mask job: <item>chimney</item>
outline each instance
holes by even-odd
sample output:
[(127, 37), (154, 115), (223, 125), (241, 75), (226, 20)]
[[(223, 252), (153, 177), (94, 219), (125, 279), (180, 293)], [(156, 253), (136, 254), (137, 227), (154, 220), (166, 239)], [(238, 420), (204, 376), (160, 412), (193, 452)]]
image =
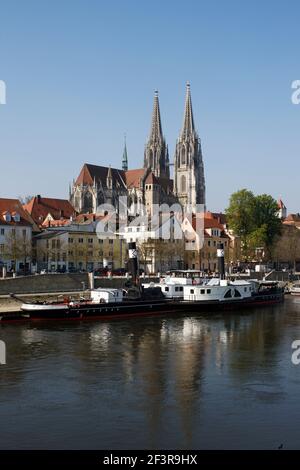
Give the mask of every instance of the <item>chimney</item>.
[(225, 279), (225, 270), (224, 251), (224, 244), (220, 242), (217, 247), (218, 268), (219, 274), (219, 278), (221, 279)]
[(36, 198), (37, 198), (37, 202), (40, 203), (41, 201), (41, 195), (37, 195)]
[(129, 254), (128, 267), (129, 273), (131, 273), (133, 282), (135, 284), (137, 284), (138, 276), (138, 262), (137, 255), (136, 242), (129, 242), (128, 245)]

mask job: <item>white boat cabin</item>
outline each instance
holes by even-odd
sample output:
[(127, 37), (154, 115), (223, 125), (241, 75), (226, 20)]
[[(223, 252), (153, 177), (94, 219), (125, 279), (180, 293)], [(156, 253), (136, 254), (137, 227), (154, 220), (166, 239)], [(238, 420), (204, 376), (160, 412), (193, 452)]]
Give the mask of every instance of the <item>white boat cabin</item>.
[(159, 283), (154, 283), (154, 282), (142, 284), (143, 288), (155, 287), (159, 287), (166, 298), (183, 299), (183, 285), (176, 284), (167, 282), (166, 281)]
[(254, 288), (251, 282), (241, 280), (233, 281), (223, 280), (216, 278), (212, 278), (210, 281), (202, 285), (184, 285), (184, 300), (191, 301), (231, 301), (244, 299), (252, 296), (252, 292), (254, 292)]
[(174, 270), (167, 272), (166, 278), (163, 278), (165, 282), (169, 284), (169, 283), (178, 284), (184, 285), (199, 284), (203, 282), (203, 277), (201, 271), (197, 270)]
[(111, 303), (122, 302), (123, 300), (123, 290), (121, 289), (107, 288), (99, 288), (91, 290), (91, 299), (93, 303)]

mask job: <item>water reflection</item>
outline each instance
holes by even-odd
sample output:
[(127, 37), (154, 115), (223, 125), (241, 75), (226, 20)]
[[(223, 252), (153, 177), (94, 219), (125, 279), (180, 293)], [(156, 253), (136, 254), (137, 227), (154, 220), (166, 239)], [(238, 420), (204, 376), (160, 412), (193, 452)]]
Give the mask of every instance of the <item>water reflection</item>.
[[(300, 305), (288, 300), (284, 305), (262, 310), (229, 314), (189, 315), (166, 318), (161, 317), (105, 322), (20, 325), (1, 325), (0, 336), (7, 343), (7, 365), (0, 368), (0, 414), (7, 423), (11, 437), (20, 435), (20, 429), (26, 429), (18, 441), (21, 448), (49, 446), (55, 448), (69, 448), (75, 445), (80, 448), (144, 448), (196, 448), (250, 446), (243, 436), (245, 419), (249, 419), (250, 432), (253, 445), (259, 447), (264, 442), (268, 445), (262, 427), (272, 425), (272, 412), (262, 424), (261, 417), (271, 406), (277, 422), (285, 422), (288, 416), (298, 416), (299, 407), (289, 414), (287, 407), (289, 402), (295, 403), (300, 378), (290, 364), (290, 344), (300, 333)], [(0, 435), (2, 448), (9, 447), (12, 443), (4, 436)], [(18, 414), (13, 407), (17, 402), (22, 411)], [(59, 431), (66, 435), (63, 441), (58, 439)], [(261, 426), (257, 432), (256, 423)]]

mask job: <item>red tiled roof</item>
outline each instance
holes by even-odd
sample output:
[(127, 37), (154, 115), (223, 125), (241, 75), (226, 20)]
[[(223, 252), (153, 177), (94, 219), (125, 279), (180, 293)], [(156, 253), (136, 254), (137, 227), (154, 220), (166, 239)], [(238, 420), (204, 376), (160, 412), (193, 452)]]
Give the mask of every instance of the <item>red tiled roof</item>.
[(36, 196), (31, 199), (31, 201), (23, 206), (24, 208), (31, 216), (37, 224), (41, 225), (49, 213), (56, 220), (63, 218), (69, 218), (75, 214), (75, 210), (69, 201), (64, 199), (49, 198), (45, 198), (40, 196)]
[(70, 219), (61, 219), (57, 220), (45, 219), (41, 226), (45, 228), (48, 227), (58, 227), (70, 225), (71, 221)]
[(143, 177), (145, 173), (145, 169), (141, 168), (143, 169), (137, 169), (129, 170), (125, 172), (125, 179), (127, 187), (130, 188), (139, 187), (140, 185), (140, 181)]
[(290, 214), (282, 221), (283, 225), (288, 226), (300, 227), (300, 214)]
[[(214, 217), (214, 214), (208, 211), (209, 212), (201, 213), (196, 216), (204, 219), (204, 229), (208, 229), (215, 228), (222, 230), (224, 230), (224, 226)], [(196, 227), (196, 217), (193, 217), (192, 222), (194, 230)]]
[(212, 213), (213, 217), (219, 221), (222, 225), (227, 224), (227, 221), (226, 214), (225, 214), (221, 212), (219, 213)]
[[(34, 220), (32, 218), (24, 209), (22, 205), (18, 199), (10, 199), (0, 198), (0, 225), (18, 225), (35, 226)], [(10, 222), (7, 222), (4, 217), (6, 213), (15, 214), (20, 214), (20, 222), (17, 222), (12, 219)]]
[(102, 220), (105, 216), (91, 213), (88, 213), (84, 214), (80, 214), (75, 218), (75, 222), (80, 223), (86, 222), (90, 222)]

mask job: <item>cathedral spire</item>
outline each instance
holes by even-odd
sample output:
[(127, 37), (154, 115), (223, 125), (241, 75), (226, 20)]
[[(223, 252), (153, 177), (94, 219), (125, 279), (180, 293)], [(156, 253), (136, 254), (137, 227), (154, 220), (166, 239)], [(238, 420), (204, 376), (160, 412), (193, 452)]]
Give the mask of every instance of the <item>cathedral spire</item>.
[(157, 90), (155, 91), (154, 100), (153, 113), (152, 115), (151, 130), (149, 138), (149, 141), (155, 142), (163, 140), (162, 128), (161, 123), (160, 110), (159, 103), (158, 92)]
[(149, 169), (158, 177), (165, 177), (169, 178), (169, 169), (166, 143), (162, 131), (161, 120), (159, 102), (158, 96), (158, 92), (156, 89), (154, 97), (154, 103), (152, 116), (151, 127), (149, 138), (145, 148), (144, 159), (144, 168)]
[(128, 171), (128, 157), (127, 152), (126, 139), (126, 135), (125, 133), (124, 140), (124, 146), (122, 162), (122, 170), (124, 171)]
[(190, 88), (189, 82), (187, 83), (183, 126), (177, 141), (174, 160), (175, 178), (174, 184), (175, 188), (175, 192), (180, 202), (186, 211), (195, 213), (200, 210), (199, 205), (205, 205), (205, 182), (204, 169), (201, 146), (201, 142), (195, 129), (192, 107)]
[(190, 86), (189, 82), (187, 82), (186, 89), (186, 96), (185, 105), (184, 118), (183, 125), (181, 133), (181, 138), (183, 139), (193, 135), (195, 135), (195, 130), (193, 114), (191, 97)]

